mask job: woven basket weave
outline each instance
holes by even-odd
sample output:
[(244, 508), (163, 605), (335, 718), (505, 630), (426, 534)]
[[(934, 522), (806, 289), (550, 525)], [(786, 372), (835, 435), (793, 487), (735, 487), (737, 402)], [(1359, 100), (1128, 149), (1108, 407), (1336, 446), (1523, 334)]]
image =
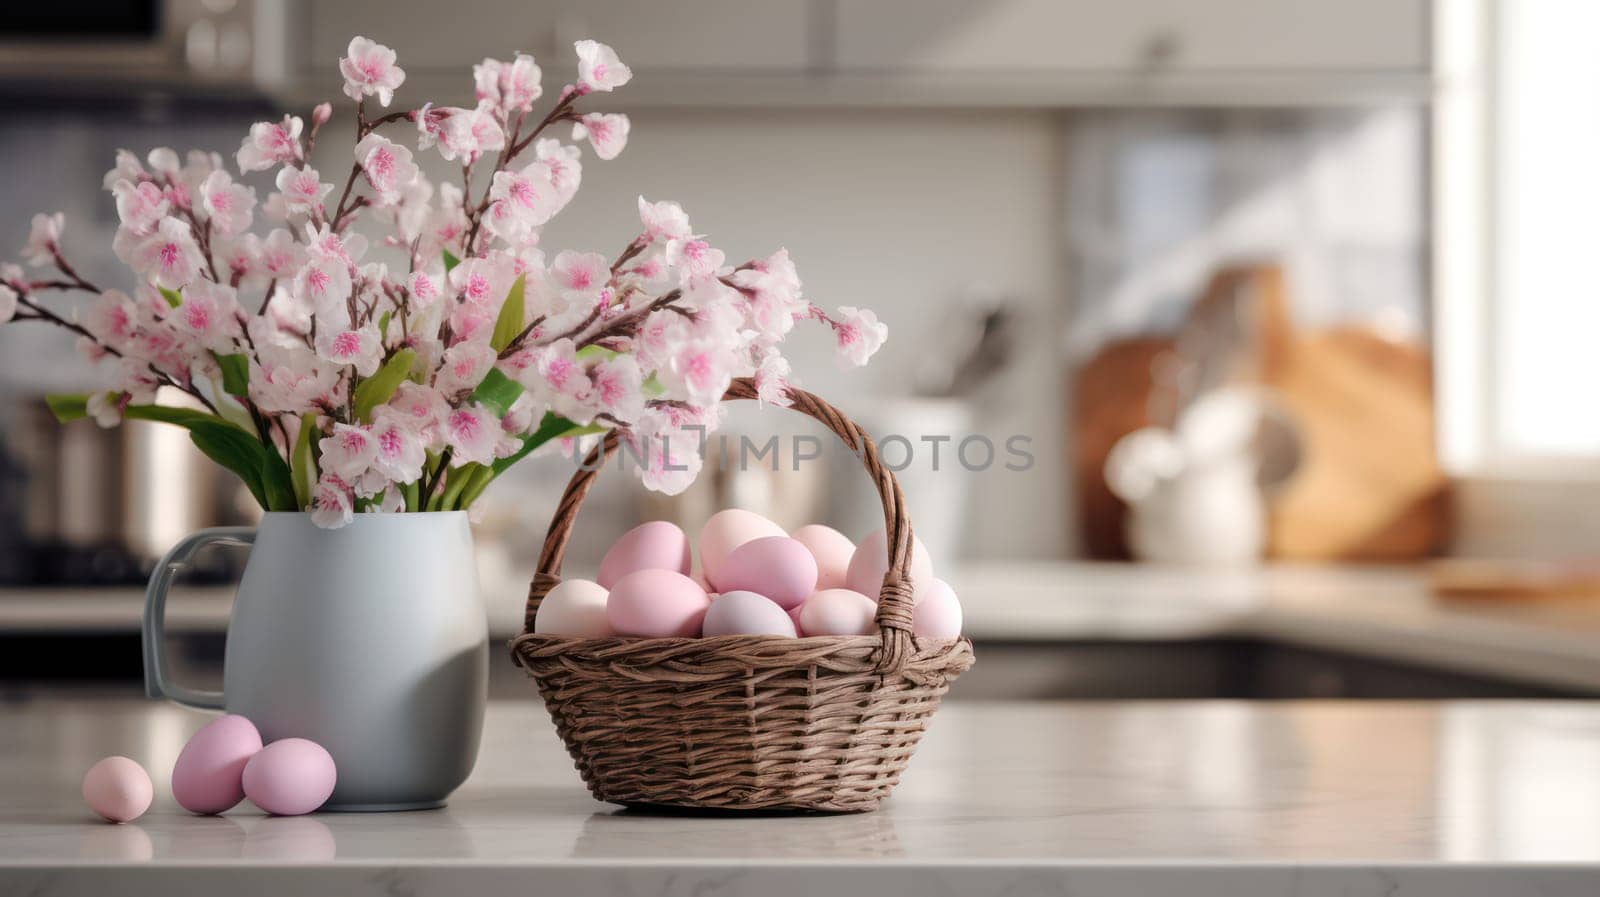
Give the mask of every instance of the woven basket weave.
[[(922, 641), (911, 634), (912, 602), (908, 571), (912, 532), (899, 485), (864, 432), (829, 404), (808, 392), (792, 389), (793, 408), (821, 421), (860, 456), (882, 499), (891, 561), (879, 596), (876, 635), (841, 637), (724, 636), (708, 638), (571, 638), (532, 633), (539, 602), (555, 586), (576, 513), (604, 461), (617, 448), (615, 433), (609, 434), (574, 475), (555, 512), (529, 593), (524, 632), (511, 643), (514, 660), (534, 678), (586, 785), (597, 799), (621, 804), (752, 810), (868, 811), (875, 808), (896, 783), (951, 682), (974, 662), (969, 640)], [(724, 399), (755, 399), (755, 385), (748, 378), (734, 381)]]

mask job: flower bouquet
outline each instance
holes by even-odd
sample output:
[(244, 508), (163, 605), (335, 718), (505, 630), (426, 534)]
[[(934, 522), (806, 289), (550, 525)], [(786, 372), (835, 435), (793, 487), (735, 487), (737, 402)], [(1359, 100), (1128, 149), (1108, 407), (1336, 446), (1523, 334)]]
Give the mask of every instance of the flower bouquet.
[[(40, 275), (13, 264), (0, 265), (0, 321), (43, 321), (75, 332), (108, 381), (101, 391), (50, 399), (59, 420), (89, 417), (106, 427), (132, 417), (184, 426), (201, 452), (239, 476), (265, 511), (310, 511), (319, 527), (340, 527), (360, 512), (461, 510), (470, 507), (496, 477), (541, 446), (614, 429), (649, 488), (675, 493), (697, 475), (702, 436), (717, 425), (720, 399), (734, 377), (752, 376), (763, 400), (784, 405), (790, 367), (779, 347), (796, 322), (809, 319), (832, 328), (843, 365), (862, 365), (884, 340), (887, 330), (870, 311), (843, 306), (831, 314), (807, 301), (787, 251), (734, 265), (693, 229), (678, 203), (638, 200), (642, 231), (616, 254), (544, 248), (540, 229), (572, 201), (581, 181), (584, 141), (600, 160), (614, 159), (629, 138), (628, 117), (584, 110), (585, 98), (627, 85), (632, 73), (604, 43), (577, 41), (578, 74), (538, 116), (542, 69), (529, 54), (474, 66), (475, 107), (421, 106), (385, 113), (406, 78), (391, 49), (358, 36), (339, 63), (357, 144), (341, 186), (311, 165), (318, 135), (335, 117), (331, 106), (253, 125), (234, 157), (237, 176), (217, 153), (153, 149), (143, 161), (123, 150), (104, 180), (121, 220), (111, 248), (133, 274), (128, 290), (101, 287), (82, 276), (63, 250), (63, 215), (37, 215), (22, 256)], [(419, 169), (417, 152), (458, 164), (461, 184), (434, 184)], [(44, 300), (58, 291), (92, 296), (80, 311), (59, 311)], [(264, 202), (249, 179), (273, 175)], [(182, 404), (161, 402), (163, 390), (188, 395)], [(264, 236), (250, 229), (259, 216), (271, 224)], [(410, 130), (416, 150), (392, 139)]]

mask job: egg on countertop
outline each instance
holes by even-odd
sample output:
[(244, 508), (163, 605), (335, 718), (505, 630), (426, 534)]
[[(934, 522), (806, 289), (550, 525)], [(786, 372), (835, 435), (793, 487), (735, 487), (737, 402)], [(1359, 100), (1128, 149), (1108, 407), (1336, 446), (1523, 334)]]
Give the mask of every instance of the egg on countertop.
[(248, 760), (263, 748), (262, 739), (256, 727), (244, 716), (229, 714), (212, 721), (197, 731), (182, 749), (173, 767), (172, 788), (174, 797), (181, 806), (194, 813), (208, 815), (221, 813), (238, 804), (245, 796), (242, 782), (243, 772)]
[(614, 636), (616, 632), (607, 617), (608, 591), (596, 582), (580, 579), (563, 579), (541, 601), (535, 617), (534, 633), (567, 637), (596, 638)]
[(82, 796), (89, 808), (106, 820), (116, 823), (125, 823), (138, 818), (150, 807), (154, 796), (153, 782), (145, 769), (138, 762), (123, 756), (109, 756), (95, 763), (87, 772), (82, 783)]
[(312, 741), (301, 738), (285, 738), (268, 744), (246, 763), (242, 780), (245, 793), (256, 806), (273, 815), (294, 816), (312, 812), (322, 806), (332, 794), (337, 778), (335, 762), (326, 749)]
[(877, 603), (863, 594), (847, 589), (829, 589), (816, 592), (805, 600), (800, 612), (800, 627), (806, 636), (832, 636), (871, 635), (877, 632), (875, 618)]
[(767, 635), (796, 637), (797, 630), (788, 612), (768, 598), (756, 592), (735, 590), (723, 593), (712, 601), (704, 617), (702, 635), (706, 637), (729, 635)]
[(915, 607), (913, 615), (913, 632), (916, 636), (939, 640), (957, 639), (960, 635), (963, 621), (962, 609), (957, 596), (952, 587), (946, 581), (936, 578), (932, 582), (921, 602)]
[(846, 574), (856, 546), (848, 537), (833, 528), (819, 524), (811, 524), (798, 528), (791, 537), (807, 546), (816, 561), (818, 569), (817, 589), (846, 588)]
[(720, 581), (719, 574), (724, 562), (732, 551), (745, 543), (759, 538), (787, 536), (786, 532), (775, 523), (758, 514), (743, 509), (726, 509), (713, 514), (701, 530), (699, 544), (701, 570), (709, 584), (717, 591), (725, 591), (731, 587)]
[(818, 571), (815, 559), (803, 543), (785, 536), (755, 538), (735, 548), (724, 560), (717, 581), (722, 591), (750, 591), (766, 597), (785, 609), (796, 607), (817, 589)]
[[(876, 600), (880, 594), (889, 563), (885, 530), (879, 529), (862, 540), (855, 550), (847, 569), (846, 587)], [(933, 578), (933, 567), (931, 559), (921, 540), (913, 535), (913, 549), (909, 574), (914, 588), (913, 603), (920, 603)]]
[(692, 555), (688, 537), (678, 526), (668, 521), (657, 521), (644, 523), (629, 530), (614, 542), (601, 561), (596, 581), (609, 590), (622, 576), (644, 569), (665, 569), (688, 575), (692, 565)]
[(703, 619), (710, 603), (709, 596), (695, 581), (680, 573), (666, 570), (641, 570), (623, 577), (612, 587), (606, 606), (606, 616), (613, 630), (620, 635), (643, 637), (693, 637), (699, 634)]

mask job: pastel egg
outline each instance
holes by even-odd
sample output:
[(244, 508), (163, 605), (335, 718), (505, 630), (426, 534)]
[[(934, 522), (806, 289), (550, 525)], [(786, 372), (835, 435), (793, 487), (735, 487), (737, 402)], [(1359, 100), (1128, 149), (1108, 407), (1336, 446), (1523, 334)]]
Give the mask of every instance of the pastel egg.
[(922, 600), (916, 605), (913, 615), (913, 632), (915, 636), (939, 640), (950, 640), (960, 637), (963, 619), (961, 605), (952, 587), (944, 580), (934, 579)]
[(335, 762), (326, 749), (312, 741), (301, 738), (285, 738), (268, 744), (246, 763), (243, 775), (243, 787), (246, 794), (257, 807), (273, 815), (292, 816), (310, 813), (324, 804), (333, 792), (337, 778)]
[(173, 768), (172, 787), (174, 797), (186, 810), (203, 815), (220, 814), (238, 804), (245, 796), (242, 783), (243, 771), (249, 759), (262, 749), (262, 739), (256, 727), (243, 716), (228, 714), (210, 722), (191, 737), (180, 753)]
[[(855, 550), (847, 569), (846, 584), (848, 588), (877, 600), (889, 565), (885, 533), (883, 529), (879, 529), (861, 541)], [(913, 602), (919, 604), (927, 587), (933, 579), (933, 566), (927, 551), (921, 540), (913, 536), (913, 546), (910, 575), (914, 587)]]
[(803, 610), (804, 604), (788, 610), (787, 612), (796, 630), (798, 636), (803, 637), (807, 636), (801, 624), (801, 615)]
[(704, 616), (710, 604), (709, 596), (695, 581), (680, 573), (666, 570), (642, 570), (624, 576), (613, 587), (606, 605), (607, 619), (615, 632), (622, 635), (659, 638), (672, 637), (693, 637), (699, 634)]
[(797, 633), (794, 623), (787, 611), (765, 596), (749, 591), (731, 591), (723, 593), (712, 601), (704, 617), (702, 635), (708, 637), (727, 635), (767, 635), (795, 637)]
[(692, 557), (688, 537), (679, 527), (669, 521), (651, 521), (635, 527), (616, 540), (602, 559), (596, 579), (601, 586), (610, 589), (623, 575), (645, 569), (665, 569), (688, 575), (691, 569)]
[(847, 589), (829, 589), (816, 592), (804, 601), (800, 613), (800, 626), (806, 636), (834, 636), (871, 635), (877, 632), (875, 618), (877, 603), (863, 594)]
[(785, 609), (798, 606), (817, 588), (818, 572), (817, 565), (809, 550), (799, 541), (783, 536), (756, 538), (734, 549), (724, 561), (718, 581), (723, 592), (739, 590), (750, 591), (766, 597)]
[(719, 573), (726, 558), (737, 547), (758, 538), (788, 535), (781, 527), (758, 514), (740, 509), (726, 509), (716, 513), (707, 522), (700, 533), (699, 544), (701, 569), (710, 585), (718, 591), (728, 590), (729, 586), (719, 580)]
[(833, 528), (818, 524), (812, 524), (799, 528), (791, 536), (806, 546), (816, 561), (818, 569), (817, 589), (845, 588), (848, 566), (856, 548), (855, 544), (847, 537)]
[(87, 772), (82, 783), (82, 796), (89, 808), (109, 822), (123, 823), (138, 819), (150, 806), (155, 795), (151, 778), (142, 766), (132, 759), (121, 756), (109, 756), (95, 763)]
[(541, 601), (535, 618), (534, 633), (568, 637), (593, 638), (609, 637), (616, 634), (607, 617), (608, 591), (593, 580), (567, 579), (557, 584)]

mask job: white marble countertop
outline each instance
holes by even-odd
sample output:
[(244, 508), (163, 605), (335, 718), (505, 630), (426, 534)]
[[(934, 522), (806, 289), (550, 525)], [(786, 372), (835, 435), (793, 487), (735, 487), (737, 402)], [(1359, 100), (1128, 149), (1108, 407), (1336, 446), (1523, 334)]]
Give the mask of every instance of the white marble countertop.
[[(951, 704), (942, 709), (896, 793), (877, 813), (847, 816), (657, 816), (597, 803), (584, 792), (539, 703), (531, 700), (492, 704), (479, 767), (445, 810), (417, 813), (268, 818), (245, 806), (217, 819), (189, 816), (171, 801), (166, 775), (185, 739), (206, 717), (170, 706), (138, 702), (34, 702), (0, 710), (0, 894), (221, 893), (242, 897), (257, 894), (760, 894), (926, 894), (1221, 895), (1590, 895), (1600, 893), (1600, 706), (1571, 702), (1430, 703), (1208, 702)], [(97, 757), (116, 751), (145, 763), (157, 779), (157, 803), (148, 815), (124, 827), (92, 821), (78, 799), (78, 777)]]
[[(950, 573), (966, 608), (966, 631), (977, 640), (1175, 640), (1232, 636), (1255, 637), (1518, 680), (1544, 686), (1600, 691), (1600, 598), (1500, 603), (1445, 601), (1430, 595), (1420, 568), (1275, 566), (1239, 571), (1200, 570), (1119, 563), (1042, 562), (965, 565)], [(136, 590), (63, 590), (0, 590), (0, 631), (137, 630), (143, 594)], [(176, 590), (168, 606), (169, 628), (179, 631), (217, 631), (226, 626), (231, 588)], [(507, 638), (521, 627), (524, 583), (485, 582), (492, 631)]]

